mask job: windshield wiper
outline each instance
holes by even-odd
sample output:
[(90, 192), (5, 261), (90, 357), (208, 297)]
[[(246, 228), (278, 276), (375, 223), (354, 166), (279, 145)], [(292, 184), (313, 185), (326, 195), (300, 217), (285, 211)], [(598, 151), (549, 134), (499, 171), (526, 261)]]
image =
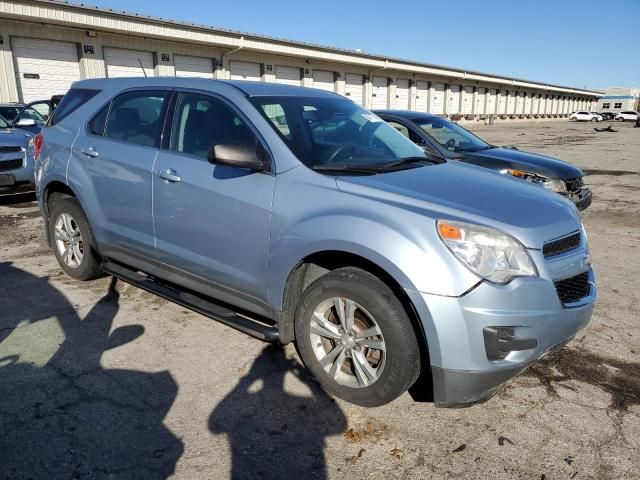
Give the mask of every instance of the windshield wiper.
[(421, 157), (417, 156), (418, 157), (406, 157), (399, 160), (381, 165), (379, 166), (385, 171), (401, 169), (405, 167), (420, 166), (427, 164), (443, 163), (444, 160), (440, 161), (434, 158)]
[(323, 164), (319, 165), (315, 165), (311, 167), (314, 171), (329, 172), (352, 173), (369, 174), (373, 174), (380, 173), (387, 170), (381, 167), (384, 167), (384, 165), (342, 165)]

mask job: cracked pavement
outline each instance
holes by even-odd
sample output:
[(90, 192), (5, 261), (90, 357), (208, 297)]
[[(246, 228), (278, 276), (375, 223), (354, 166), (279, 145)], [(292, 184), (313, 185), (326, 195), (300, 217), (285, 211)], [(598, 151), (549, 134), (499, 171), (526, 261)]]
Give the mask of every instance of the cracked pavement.
[(416, 403), (406, 394), (391, 404), (373, 409), (359, 408), (325, 395), (299, 364), (294, 347), (272, 348), (211, 320), (124, 283), (105, 278), (83, 284), (64, 275), (44, 242), (42, 220), (28, 195), (0, 200), (0, 479), (45, 478), (354, 478), (631, 479), (640, 477), (640, 292), (635, 286), (640, 270), (640, 129), (615, 123), (618, 133), (595, 133), (592, 124), (544, 122), (471, 127), (489, 142), (560, 157), (583, 168), (595, 196), (584, 217), (598, 280), (599, 296), (591, 324), (565, 348), (539, 362), (507, 385), (487, 403), (464, 409), (439, 409), (428, 403)]

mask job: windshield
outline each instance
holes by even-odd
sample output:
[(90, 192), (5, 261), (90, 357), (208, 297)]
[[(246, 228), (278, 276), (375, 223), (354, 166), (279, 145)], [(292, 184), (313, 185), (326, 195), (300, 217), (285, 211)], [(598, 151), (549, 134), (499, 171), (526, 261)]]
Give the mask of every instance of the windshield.
[(0, 115), (0, 128), (9, 128), (9, 123), (5, 118)]
[(346, 99), (338, 98), (316, 97), (304, 98), (288, 97), (255, 97), (251, 100), (293, 152), (306, 166), (318, 170), (327, 170), (334, 167), (339, 168), (376, 168), (408, 160), (430, 162), (424, 152), (374, 114)]
[(490, 145), (460, 126), (454, 123), (439, 117), (430, 117), (426, 118), (418, 118), (413, 121), (418, 125), (434, 140), (447, 151), (460, 153), (484, 150), (492, 147)]
[(21, 108), (22, 107), (14, 106), (0, 106), (0, 116), (1, 116), (6, 120), (4, 121), (12, 122), (16, 117)]

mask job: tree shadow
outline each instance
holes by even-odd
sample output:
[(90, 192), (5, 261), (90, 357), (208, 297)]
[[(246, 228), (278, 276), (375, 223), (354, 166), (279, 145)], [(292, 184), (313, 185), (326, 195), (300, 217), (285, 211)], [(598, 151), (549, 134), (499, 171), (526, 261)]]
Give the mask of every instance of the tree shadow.
[[(286, 358), (283, 348), (274, 344), (266, 347), (252, 365), (251, 369), (213, 411), (209, 419), (209, 429), (215, 434), (226, 434), (232, 454), (231, 479), (272, 478), (323, 479), (327, 476), (324, 454), (325, 438), (343, 432), (346, 428), (346, 417), (334, 400), (324, 393), (297, 361)], [(311, 392), (312, 396), (299, 396), (284, 391), (284, 382), (287, 372), (294, 374)]]
[(174, 472), (176, 463), (183, 451), (183, 444), (163, 425), (163, 421), (177, 394), (177, 385), (168, 372), (149, 373), (141, 371), (103, 368), (99, 362), (104, 352), (131, 342), (144, 333), (143, 327), (136, 324), (110, 330), (119, 308), (119, 294), (113, 278), (106, 293), (82, 320), (67, 299), (44, 278), (36, 277), (7, 263), (0, 263), (0, 276), (3, 280), (3, 288), (0, 292), (0, 345), (17, 329), (55, 317), (64, 334), (64, 340), (43, 367), (20, 361), (23, 351), (18, 344), (0, 360), (0, 478), (78, 478), (85, 476), (100, 478), (116, 476), (120, 478), (165, 478)]

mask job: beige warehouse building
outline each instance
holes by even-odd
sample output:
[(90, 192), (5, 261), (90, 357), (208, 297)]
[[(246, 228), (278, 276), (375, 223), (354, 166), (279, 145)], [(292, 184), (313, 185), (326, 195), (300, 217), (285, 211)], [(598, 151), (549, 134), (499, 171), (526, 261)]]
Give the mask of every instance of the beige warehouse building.
[(88, 78), (130, 76), (195, 76), (216, 79), (239, 79), (307, 86), (336, 92), (368, 108), (395, 108), (428, 112), (471, 121), (484, 121), (491, 116), (507, 120), (566, 117), (573, 111), (594, 109), (600, 96), (598, 92), (434, 65), (352, 51), (273, 38), (52, 0), (0, 0), (0, 102), (30, 101), (65, 92), (74, 81)]

